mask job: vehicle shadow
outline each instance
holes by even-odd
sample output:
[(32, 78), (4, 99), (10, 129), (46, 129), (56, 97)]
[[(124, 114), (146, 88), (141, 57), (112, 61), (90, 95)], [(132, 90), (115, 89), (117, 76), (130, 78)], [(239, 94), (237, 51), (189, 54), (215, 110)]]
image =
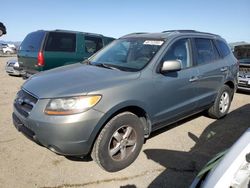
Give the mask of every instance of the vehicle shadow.
[[(197, 174), (206, 163), (216, 154), (230, 147), (250, 126), (250, 103), (235, 110), (230, 113), (224, 118), (216, 121), (209, 125), (203, 132), (199, 138), (190, 131), (187, 136), (195, 142), (195, 144), (190, 150), (186, 152), (182, 151), (170, 150), (152, 149), (148, 149), (144, 150), (144, 152), (148, 158), (158, 163), (167, 169), (159, 175), (149, 186), (150, 188), (159, 187), (182, 188), (190, 186), (193, 180)], [(164, 129), (159, 132), (155, 135), (167, 130), (166, 129)], [(184, 122), (177, 123), (177, 126)], [(170, 129), (168, 126), (167, 131)]]
[(65, 156), (65, 158), (67, 158), (69, 160), (77, 162), (86, 162), (93, 161), (93, 160), (90, 155), (85, 155), (87, 156)]
[(242, 90), (237, 90), (237, 93), (248, 95), (250, 94), (250, 91)]

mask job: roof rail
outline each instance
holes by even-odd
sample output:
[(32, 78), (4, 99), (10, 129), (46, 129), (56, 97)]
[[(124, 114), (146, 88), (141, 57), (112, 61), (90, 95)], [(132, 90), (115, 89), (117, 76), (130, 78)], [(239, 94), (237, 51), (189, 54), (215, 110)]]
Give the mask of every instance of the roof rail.
[(87, 35), (104, 36), (101, 34), (93, 33), (80, 31), (68, 30), (59, 29), (55, 29), (54, 31), (59, 32), (63, 32), (76, 33), (83, 33)]
[(136, 32), (132, 33), (128, 34), (128, 35), (135, 34), (146, 34), (148, 32)]
[[(147, 34), (147, 32), (133, 32), (135, 33), (131, 33), (124, 35), (127, 36), (128, 36), (136, 34)], [(124, 37), (124, 36), (123, 35), (123, 37)]]
[(163, 31), (162, 33), (173, 32), (185, 33), (196, 32), (198, 31), (195, 30), (165, 30), (167, 31)]
[(195, 33), (206, 34), (218, 36), (218, 35), (206, 32), (202, 32), (194, 30), (168, 30), (161, 32), (164, 33), (172, 32), (185, 33)]

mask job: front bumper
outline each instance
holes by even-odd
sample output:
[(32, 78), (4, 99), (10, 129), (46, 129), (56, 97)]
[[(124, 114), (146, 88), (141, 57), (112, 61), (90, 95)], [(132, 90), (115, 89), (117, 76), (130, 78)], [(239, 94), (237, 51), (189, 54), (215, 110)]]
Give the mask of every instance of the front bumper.
[(91, 133), (93, 133), (98, 126), (98, 124), (103, 116), (103, 113), (92, 109), (80, 114), (64, 116), (49, 116), (44, 114), (41, 110), (41, 106), (45, 106), (39, 100), (36, 106), (32, 110), (28, 117), (23, 117), (14, 106), (13, 118), (13, 122), (18, 131), (22, 132), (25, 136), (39, 144), (47, 148), (56, 153), (64, 155), (81, 156), (87, 155), (90, 151), (94, 140), (95, 135)]
[(239, 77), (238, 80), (239, 80), (238, 87), (239, 90), (243, 90), (250, 91), (250, 74), (249, 76), (242, 78), (244, 77)]
[(15, 67), (10, 66), (6, 66), (5, 69), (5, 71), (9, 74), (19, 76), (20, 74), (21, 73), (17, 70), (13, 68)]

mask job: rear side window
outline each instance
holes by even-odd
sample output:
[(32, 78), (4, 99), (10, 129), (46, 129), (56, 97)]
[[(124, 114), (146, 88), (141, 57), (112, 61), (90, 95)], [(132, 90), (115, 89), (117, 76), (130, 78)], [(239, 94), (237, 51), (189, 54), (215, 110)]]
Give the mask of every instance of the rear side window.
[(75, 52), (76, 48), (76, 35), (72, 33), (68, 33), (54, 32), (50, 32), (47, 39), (45, 47), (45, 51), (63, 52)]
[(227, 44), (226, 45), (223, 41), (217, 40), (216, 39), (217, 46), (219, 50), (221, 55), (223, 56), (221, 57), (224, 57), (231, 53), (231, 52)]
[(103, 46), (102, 39), (98, 37), (86, 36), (85, 37), (85, 52), (91, 54), (92, 54), (96, 52), (102, 48)]
[(27, 35), (21, 44), (19, 48), (20, 51), (31, 51), (36, 52), (40, 51), (41, 45), (45, 35), (45, 32), (43, 31), (39, 32), (38, 30), (38, 32), (34, 32)]
[(212, 40), (208, 39), (202, 39), (198, 38), (200, 39), (195, 39), (195, 43), (197, 51), (197, 64), (199, 65), (215, 61), (217, 58), (218, 60), (219, 55), (214, 45)]

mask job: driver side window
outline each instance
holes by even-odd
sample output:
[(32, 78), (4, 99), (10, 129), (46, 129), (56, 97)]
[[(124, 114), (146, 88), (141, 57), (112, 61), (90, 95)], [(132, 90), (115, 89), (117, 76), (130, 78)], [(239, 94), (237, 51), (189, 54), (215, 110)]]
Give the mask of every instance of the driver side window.
[(189, 41), (188, 39), (180, 39), (172, 44), (164, 56), (162, 60), (162, 62), (172, 60), (177, 60), (181, 61), (182, 69), (184, 69), (191, 66), (190, 59)]

